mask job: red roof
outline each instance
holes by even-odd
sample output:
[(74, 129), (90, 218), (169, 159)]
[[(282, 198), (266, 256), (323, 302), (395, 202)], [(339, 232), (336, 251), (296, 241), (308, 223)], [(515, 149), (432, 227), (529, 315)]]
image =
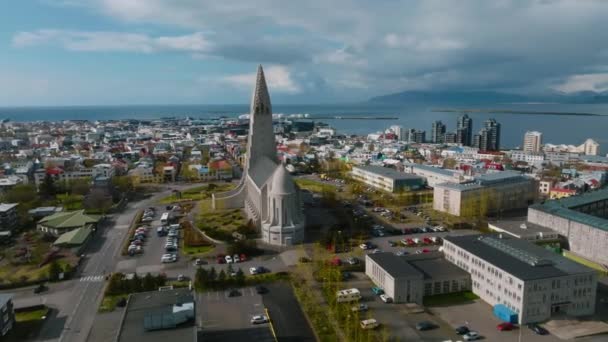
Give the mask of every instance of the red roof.
[(208, 164), (208, 167), (211, 169), (216, 169), (214, 170), (220, 169), (224, 169), (231, 168), (231, 165), (225, 160), (216, 160), (218, 161), (213, 161)]
[(64, 172), (63, 169), (62, 169), (58, 167), (54, 167), (52, 168), (48, 168), (46, 169), (46, 173), (50, 175), (58, 175)]

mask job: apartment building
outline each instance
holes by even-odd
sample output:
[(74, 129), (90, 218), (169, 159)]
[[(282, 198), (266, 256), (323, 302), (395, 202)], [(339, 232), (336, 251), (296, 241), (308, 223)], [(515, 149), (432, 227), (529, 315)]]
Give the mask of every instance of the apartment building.
[(404, 190), (416, 190), (424, 188), (424, 179), (418, 176), (399, 172), (393, 169), (379, 166), (354, 166), (351, 173), (353, 179), (360, 181), (370, 186), (381, 190), (395, 193)]
[(548, 320), (553, 316), (562, 313), (572, 316), (592, 315), (595, 310), (597, 279), (597, 272), (593, 270), (525, 240), (507, 238), (500, 235), (469, 235), (467, 236), (446, 236), (443, 245), (446, 259), (471, 275), (472, 291), (482, 299), (495, 308), (498, 306), (507, 310), (515, 323), (523, 324)]
[(0, 232), (4, 231), (5, 232), (12, 232), (18, 225), (18, 220), (17, 211), (18, 203), (0, 203)]
[(14, 309), (12, 301), (13, 295), (5, 293), (0, 293), (0, 337), (5, 336), (12, 328), (15, 322), (15, 316)]
[(513, 171), (489, 173), (478, 177), (473, 181), (465, 183), (445, 183), (437, 184), (434, 188), (433, 209), (457, 216), (465, 216), (474, 213), (471, 211), (484, 209), (484, 215), (490, 213), (525, 208), (532, 204), (537, 194), (537, 188), (535, 180)]

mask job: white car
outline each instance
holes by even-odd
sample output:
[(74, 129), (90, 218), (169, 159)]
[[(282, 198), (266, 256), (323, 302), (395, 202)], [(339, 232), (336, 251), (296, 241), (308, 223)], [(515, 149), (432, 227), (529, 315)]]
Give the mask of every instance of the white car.
[(233, 263), (232, 257), (230, 255), (226, 255), (225, 258), (226, 263), (229, 264)]
[(367, 250), (369, 248), (367, 244), (360, 244), (359, 247), (363, 250)]
[(166, 254), (161, 257), (161, 262), (164, 263), (169, 263), (176, 262), (177, 260), (177, 259), (174, 255), (168, 254)]
[(385, 294), (381, 294), (380, 297), (381, 300), (386, 303), (391, 303), (393, 302), (392, 298)]
[(255, 275), (259, 273), (258, 272), (257, 267), (250, 267), (250, 269), (249, 270), (251, 275)]
[(238, 254), (234, 254), (233, 258), (233, 262), (236, 263), (240, 262), (240, 258), (239, 258)]
[(251, 318), (251, 324), (259, 324), (268, 323), (269, 321), (268, 317), (265, 315), (256, 315)]
[(462, 336), (465, 341), (472, 341), (480, 339), (482, 337), (475, 331), (470, 331)]

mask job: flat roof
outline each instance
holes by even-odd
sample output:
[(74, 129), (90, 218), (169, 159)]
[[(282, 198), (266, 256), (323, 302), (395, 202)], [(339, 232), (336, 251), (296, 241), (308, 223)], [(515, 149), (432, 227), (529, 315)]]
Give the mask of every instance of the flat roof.
[(401, 256), (403, 259), (418, 270), (424, 275), (424, 279), (432, 279), (453, 278), (467, 276), (470, 274), (445, 259), (442, 252), (432, 252), (430, 253), (425, 253)]
[[(527, 217), (518, 217), (516, 218), (503, 219), (498, 221), (489, 221), (488, 224), (515, 235), (531, 234), (535, 235), (539, 233), (555, 233), (555, 231), (549, 228), (536, 224), (527, 221)], [(525, 228), (522, 228), (522, 224), (525, 224)]]
[(558, 277), (568, 275), (590, 273), (595, 271), (546, 249), (525, 240), (512, 238), (500, 238), (492, 233), (485, 235), (447, 236), (443, 240), (450, 242), (487, 262), (522, 280), (531, 280)]
[(567, 219), (594, 227), (603, 230), (608, 231), (608, 219), (584, 213), (576, 210), (576, 208), (582, 206), (606, 200), (608, 200), (608, 189), (603, 189), (561, 199), (547, 201), (543, 203), (530, 206), (531, 209), (539, 210), (551, 214)]
[(185, 288), (171, 290), (147, 292), (131, 294), (124, 314), (119, 333), (116, 340), (118, 342), (132, 342), (136, 341), (157, 342), (175, 342), (179, 341), (196, 342), (197, 336), (197, 331), (195, 320), (191, 320), (174, 328), (158, 330), (146, 330), (144, 327), (144, 322), (147, 316), (151, 314), (160, 314), (171, 312), (173, 305), (181, 303), (194, 303), (194, 297), (191, 291)]
[(453, 170), (444, 169), (439, 167), (435, 167), (428, 165), (412, 163), (408, 163), (404, 166), (409, 167), (416, 168), (427, 171), (432, 172), (446, 176), (454, 177), (453, 176), (458, 173), (457, 171)]
[(355, 166), (352, 168), (357, 168), (367, 172), (369, 172), (377, 174), (394, 180), (405, 180), (418, 179), (422, 179), (422, 177), (410, 174), (400, 172), (394, 169), (380, 166), (368, 165), (364, 165), (362, 166)]
[(385, 252), (383, 253), (367, 254), (366, 258), (367, 257), (371, 259), (382, 268), (390, 275), (394, 278), (403, 277), (424, 277), (424, 274), (423, 274), (407, 262), (403, 258), (399, 257), (392, 253)]

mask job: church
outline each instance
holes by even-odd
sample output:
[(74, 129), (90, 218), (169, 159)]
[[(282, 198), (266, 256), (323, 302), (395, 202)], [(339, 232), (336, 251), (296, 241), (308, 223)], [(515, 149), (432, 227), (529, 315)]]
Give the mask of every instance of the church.
[(305, 217), (302, 208), (299, 189), (283, 164), (278, 161), (273, 124), (272, 109), (268, 90), (261, 64), (257, 70), (256, 82), (252, 97), (249, 120), (249, 131), (243, 177), (237, 187), (229, 192), (213, 194), (213, 209), (222, 209), (244, 208), (248, 218), (252, 220), (261, 230), (262, 239), (266, 244), (287, 246), (303, 242), (304, 236)]

